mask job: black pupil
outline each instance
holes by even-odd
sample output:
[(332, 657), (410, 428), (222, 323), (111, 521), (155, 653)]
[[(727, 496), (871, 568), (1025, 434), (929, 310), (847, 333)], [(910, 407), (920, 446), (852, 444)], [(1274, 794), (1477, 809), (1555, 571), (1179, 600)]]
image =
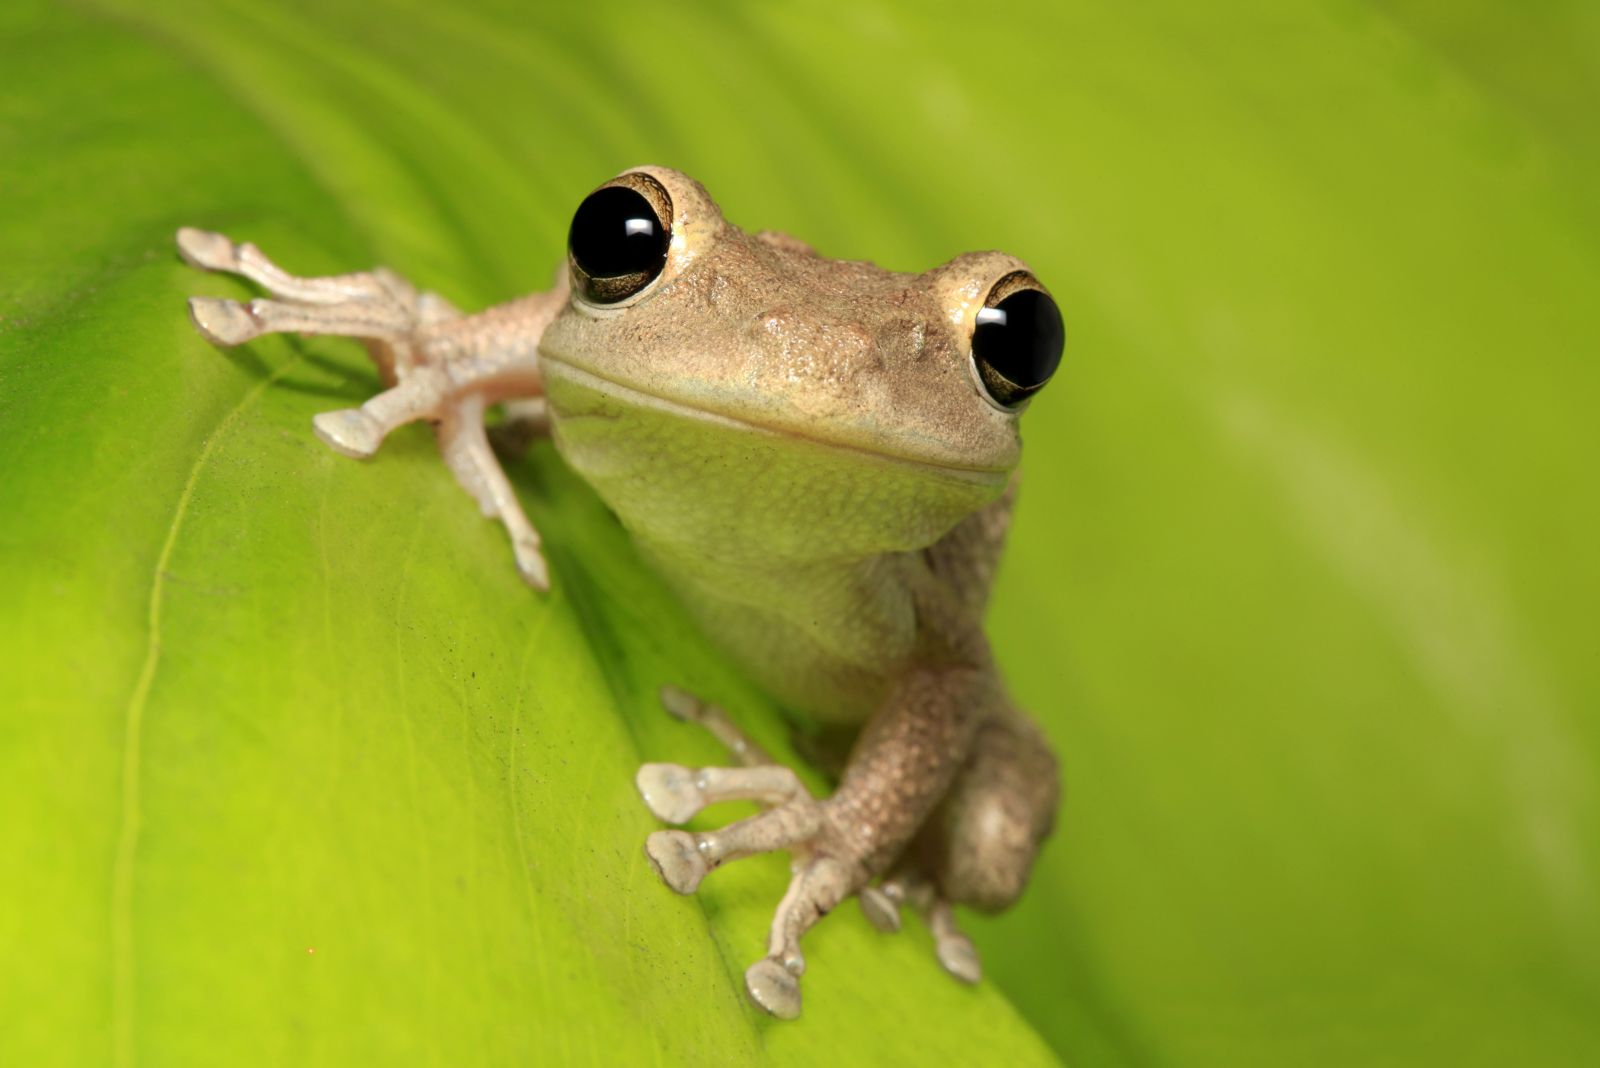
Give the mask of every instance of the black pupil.
[(598, 190), (584, 200), (574, 215), (569, 234), (569, 249), (578, 266), (592, 278), (613, 278), (641, 274), (654, 278), (666, 262), (669, 238), (649, 201), (637, 191), (625, 187), (613, 186)]
[(993, 307), (982, 309), (978, 315), (972, 342), (974, 354), (1007, 382), (1030, 392), (1045, 383), (1053, 374), (1060, 363), (1064, 342), (1063, 321), (1053, 300), (1042, 291), (1023, 288), (1006, 297)]

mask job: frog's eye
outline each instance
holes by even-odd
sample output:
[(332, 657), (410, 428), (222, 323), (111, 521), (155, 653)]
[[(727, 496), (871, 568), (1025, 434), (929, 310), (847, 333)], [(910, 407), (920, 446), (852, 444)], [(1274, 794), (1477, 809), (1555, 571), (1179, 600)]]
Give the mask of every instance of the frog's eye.
[(973, 366), (984, 392), (997, 406), (1014, 411), (1048, 382), (1060, 363), (1064, 344), (1064, 324), (1055, 302), (1027, 272), (1015, 272), (997, 281), (976, 317), (971, 344)]
[(626, 174), (591, 193), (578, 207), (569, 230), (569, 249), (573, 287), (584, 299), (597, 304), (614, 304), (640, 292), (660, 275), (666, 264), (671, 233), (672, 205), (666, 190), (652, 177), (638, 172)]

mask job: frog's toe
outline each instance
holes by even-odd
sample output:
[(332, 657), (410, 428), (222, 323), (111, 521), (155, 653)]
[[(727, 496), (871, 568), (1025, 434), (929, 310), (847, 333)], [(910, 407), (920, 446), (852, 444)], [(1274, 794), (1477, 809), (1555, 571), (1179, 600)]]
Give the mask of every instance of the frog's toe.
[(190, 265), (201, 269), (215, 271), (232, 271), (237, 269), (237, 246), (225, 235), (192, 227), (182, 227), (177, 232), (176, 241), (181, 257)]
[(705, 705), (697, 696), (679, 687), (671, 685), (663, 685), (659, 691), (659, 699), (665, 711), (674, 718), (683, 722), (697, 722)]
[(778, 960), (769, 957), (761, 959), (750, 966), (745, 973), (746, 990), (751, 999), (764, 1010), (777, 1018), (791, 1020), (799, 1016), (801, 1009), (801, 993), (797, 976)]
[(668, 887), (681, 894), (693, 893), (711, 868), (698, 847), (696, 837), (683, 831), (657, 831), (646, 838), (645, 852), (657, 873)]
[(361, 409), (347, 409), (317, 414), (313, 419), (313, 426), (318, 438), (341, 455), (361, 459), (372, 456), (381, 444), (384, 436), (382, 426)]
[(979, 982), (982, 974), (981, 961), (977, 950), (966, 934), (957, 926), (951, 901), (936, 897), (927, 911), (927, 921), (934, 939), (937, 959), (946, 972), (961, 982), (972, 984)]
[(665, 763), (647, 763), (641, 767), (636, 775), (636, 786), (647, 807), (658, 819), (671, 824), (683, 824), (693, 817), (704, 806), (704, 797), (695, 780), (695, 771), (680, 765)]
[(233, 346), (259, 336), (261, 328), (249, 306), (237, 301), (223, 298), (193, 297), (188, 300), (189, 313), (194, 326), (208, 340), (221, 346)]
[(520, 537), (513, 540), (513, 553), (518, 570), (528, 585), (541, 592), (547, 592), (550, 584), (548, 566), (543, 554), (540, 541), (535, 533), (530, 540), (526, 537)]
[(758, 745), (733, 723), (720, 707), (703, 701), (692, 693), (675, 686), (668, 685), (662, 687), (659, 693), (661, 704), (668, 714), (680, 721), (699, 724), (726, 746), (743, 765), (752, 766), (772, 763), (772, 758)]
[(944, 970), (959, 981), (970, 984), (980, 982), (982, 972), (979, 954), (972, 942), (957, 924), (952, 903), (943, 890), (914, 865), (898, 869), (876, 887), (865, 887), (857, 893), (865, 917), (880, 930), (891, 933), (900, 930), (900, 904), (909, 905), (923, 916), (934, 939), (936, 957)]
[(935, 948), (938, 961), (947, 973), (963, 983), (976, 984), (982, 979), (981, 961), (975, 947), (963, 933), (957, 933), (936, 939)]
[(880, 887), (864, 887), (858, 893), (858, 899), (862, 912), (870, 923), (877, 929), (886, 933), (895, 933), (901, 929), (901, 918), (898, 903), (890, 894)]

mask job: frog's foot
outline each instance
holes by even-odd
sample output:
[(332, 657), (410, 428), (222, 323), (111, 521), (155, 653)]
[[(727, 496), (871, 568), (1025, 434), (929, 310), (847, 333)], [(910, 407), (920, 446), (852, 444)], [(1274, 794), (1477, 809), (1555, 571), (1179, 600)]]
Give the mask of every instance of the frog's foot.
[(791, 769), (774, 763), (717, 708), (673, 687), (662, 691), (663, 703), (675, 717), (702, 725), (738, 755), (745, 767), (693, 769), (673, 764), (645, 764), (635, 782), (647, 807), (664, 822), (682, 824), (711, 804), (729, 800), (753, 800), (772, 807), (758, 815), (711, 832), (657, 831), (648, 836), (644, 851), (663, 882), (680, 894), (692, 894), (711, 871), (727, 861), (787, 848), (793, 858), (793, 877), (773, 919), (767, 955), (750, 966), (745, 975), (748, 995), (767, 1012), (784, 1019), (796, 1018), (801, 1008), (799, 980), (806, 964), (798, 940), (813, 924), (866, 881), (854, 848), (831, 825), (827, 802), (814, 798)]
[(882, 931), (893, 933), (901, 928), (900, 906), (909, 904), (921, 913), (934, 939), (936, 957), (946, 972), (961, 982), (974, 984), (980, 981), (982, 973), (980, 956), (972, 942), (956, 923), (952, 903), (940, 894), (932, 882), (913, 870), (900, 870), (874, 887), (866, 887), (859, 891), (859, 903), (869, 922)]
[[(806, 967), (799, 940), (807, 930), (865, 882), (865, 872), (844, 841), (829, 825), (826, 803), (806, 796), (775, 807), (761, 814), (713, 832), (657, 831), (647, 838), (645, 851), (656, 871), (669, 888), (684, 894), (693, 893), (707, 873), (729, 860), (781, 849), (789, 850), (793, 858), (791, 883), (776, 911), (770, 931), (767, 955), (746, 969), (747, 994), (766, 1011), (785, 1020), (797, 1017), (801, 1006), (799, 979)], [(733, 774), (760, 769), (701, 769)], [(691, 802), (667, 813), (675, 816), (692, 806)], [(737, 795), (748, 798), (756, 791), (746, 788)], [(715, 792), (701, 787), (696, 790), (702, 797)]]
[(501, 520), (509, 533), (519, 571), (537, 589), (548, 587), (548, 575), (536, 530), (526, 516), (488, 442), (482, 420), (487, 405), (517, 397), (536, 397), (543, 391), (532, 346), (564, 294), (541, 294), (517, 307), (465, 318), (440, 296), (419, 292), (400, 276), (383, 269), (337, 276), (307, 278), (290, 275), (249, 243), (238, 244), (220, 234), (183, 227), (176, 238), (185, 261), (203, 269), (238, 274), (264, 288), (273, 298), (248, 301), (195, 297), (188, 302), (198, 332), (217, 344), (232, 346), (275, 331), (363, 338), (388, 388), (357, 408), (321, 413), (312, 420), (316, 434), (334, 450), (357, 459), (372, 456), (392, 429), (420, 419), (434, 422), (441, 452), (458, 481), (478, 502), (484, 515)]
[(191, 297), (189, 306), (196, 329), (215, 343), (231, 347), (267, 333), (290, 331), (351, 336), (405, 345), (420, 326), (457, 317), (461, 314), (439, 295), (419, 292), (400, 276), (383, 268), (344, 275), (308, 278), (291, 275), (271, 261), (252, 243), (236, 243), (221, 234), (184, 226), (177, 233), (178, 250), (186, 262), (201, 269), (240, 275), (267, 290), (276, 300), (258, 299), (247, 303), (217, 298)]

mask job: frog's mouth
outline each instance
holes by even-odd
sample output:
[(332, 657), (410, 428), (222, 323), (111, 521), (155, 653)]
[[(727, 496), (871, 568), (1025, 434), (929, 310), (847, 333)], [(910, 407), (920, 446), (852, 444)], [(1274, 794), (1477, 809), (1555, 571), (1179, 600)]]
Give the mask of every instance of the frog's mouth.
[[(1010, 468), (950, 465), (866, 445), (807, 433), (790, 426), (767, 424), (733, 416), (602, 374), (541, 349), (539, 358), (546, 380), (564, 379), (600, 397), (631, 407), (654, 410), (677, 418), (696, 420), (743, 432), (806, 442), (818, 448), (861, 456), (934, 475), (992, 486), (1003, 486), (1010, 477)], [(585, 419), (615, 419), (615, 415), (604, 412), (596, 405), (586, 410), (551, 406), (556, 423)]]

